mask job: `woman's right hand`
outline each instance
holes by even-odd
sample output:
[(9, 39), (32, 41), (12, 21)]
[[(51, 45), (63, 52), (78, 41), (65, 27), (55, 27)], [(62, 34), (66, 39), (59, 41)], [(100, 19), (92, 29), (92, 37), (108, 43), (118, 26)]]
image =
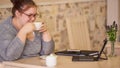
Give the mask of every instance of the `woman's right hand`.
[(33, 23), (26, 23), (20, 30), (17, 35), (24, 44), (26, 40), (27, 39), (31, 39), (32, 38), (33, 40), (33, 35), (30, 34), (34, 31), (35, 27)]
[(33, 23), (27, 23), (22, 27), (21, 31), (25, 33), (26, 34), (28, 34), (34, 31), (35, 29), (35, 27)]
[(33, 23), (28, 23), (24, 25), (22, 29), (26, 34), (26, 38), (32, 41), (34, 39), (34, 35), (33, 32), (35, 29), (35, 27)]

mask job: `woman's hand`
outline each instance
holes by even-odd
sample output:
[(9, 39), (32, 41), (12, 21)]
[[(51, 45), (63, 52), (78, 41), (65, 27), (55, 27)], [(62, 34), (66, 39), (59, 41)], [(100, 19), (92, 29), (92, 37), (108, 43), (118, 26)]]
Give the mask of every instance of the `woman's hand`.
[(28, 34), (34, 31), (35, 29), (35, 27), (33, 23), (27, 23), (22, 27), (21, 31), (27, 34)]
[(47, 31), (47, 27), (45, 23), (42, 23), (42, 25), (39, 31), (40, 32), (44, 33), (45, 32)]
[(47, 42), (51, 40), (51, 36), (48, 30), (47, 31), (47, 27), (45, 23), (42, 23), (42, 25), (39, 31), (40, 32), (42, 32), (42, 36), (43, 40)]
[[(28, 34), (33, 32), (35, 28), (33, 24), (34, 23), (26, 23), (20, 30), (17, 35), (20, 40), (25, 44), (26, 39), (30, 36), (27, 36), (30, 35)], [(31, 38), (32, 37), (30, 37), (30, 38)]]
[(24, 44), (26, 40), (27, 39), (34, 39), (33, 31), (35, 30), (35, 27), (33, 23), (26, 23), (20, 30), (17, 35), (21, 40), (21, 42), (22, 40)]

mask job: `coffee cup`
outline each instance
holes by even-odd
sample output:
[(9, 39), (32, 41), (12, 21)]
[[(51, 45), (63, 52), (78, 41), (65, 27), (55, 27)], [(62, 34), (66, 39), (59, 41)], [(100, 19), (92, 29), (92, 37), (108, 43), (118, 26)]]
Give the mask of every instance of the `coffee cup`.
[(57, 56), (53, 55), (54, 54), (50, 54), (50, 55), (46, 57), (46, 64), (48, 67), (52, 67), (56, 65), (57, 63)]
[(42, 26), (42, 22), (35, 22), (33, 23), (35, 27), (35, 30), (40, 30), (41, 26)]

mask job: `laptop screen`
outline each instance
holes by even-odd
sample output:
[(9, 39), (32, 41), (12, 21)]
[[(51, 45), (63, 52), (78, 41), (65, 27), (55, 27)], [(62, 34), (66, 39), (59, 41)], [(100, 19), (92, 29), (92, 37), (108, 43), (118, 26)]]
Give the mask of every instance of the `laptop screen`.
[(98, 60), (99, 59), (101, 55), (104, 50), (105, 47), (107, 43), (107, 38), (105, 38), (104, 41), (103, 45), (98, 56)]

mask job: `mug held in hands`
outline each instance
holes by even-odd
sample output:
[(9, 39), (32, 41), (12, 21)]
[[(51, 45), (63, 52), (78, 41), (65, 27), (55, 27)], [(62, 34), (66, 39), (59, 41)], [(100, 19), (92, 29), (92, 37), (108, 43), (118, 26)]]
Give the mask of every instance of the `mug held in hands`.
[(35, 27), (35, 30), (40, 30), (41, 26), (42, 26), (42, 22), (35, 22), (33, 23)]

